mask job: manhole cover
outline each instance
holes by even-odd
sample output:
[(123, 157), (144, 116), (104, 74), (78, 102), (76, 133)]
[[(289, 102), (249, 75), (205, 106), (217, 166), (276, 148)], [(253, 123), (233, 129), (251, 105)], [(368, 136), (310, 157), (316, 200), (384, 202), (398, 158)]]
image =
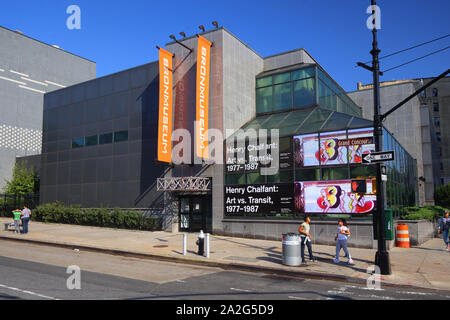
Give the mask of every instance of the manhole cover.
[(166, 248), (169, 246), (167, 245), (156, 245), (152, 247), (156, 248)]

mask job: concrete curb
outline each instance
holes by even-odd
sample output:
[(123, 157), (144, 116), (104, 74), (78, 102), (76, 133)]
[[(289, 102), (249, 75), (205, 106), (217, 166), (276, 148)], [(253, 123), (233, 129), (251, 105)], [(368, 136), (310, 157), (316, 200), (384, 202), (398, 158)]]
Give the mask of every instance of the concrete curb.
[[(272, 267), (258, 266), (247, 264), (230, 262), (229, 263), (218, 260), (208, 259), (197, 259), (186, 257), (177, 257), (161, 254), (146, 253), (125, 251), (116, 249), (96, 247), (60, 242), (46, 241), (31, 239), (18, 238), (5, 236), (0, 236), (0, 240), (12, 241), (30, 243), (37, 245), (49, 246), (70, 249), (79, 249), (84, 251), (129, 257), (162, 261), (176, 263), (181, 263), (202, 266), (220, 268), (226, 270), (233, 270), (251, 272), (257, 272), (270, 274), (274, 274), (278, 276), (290, 277), (299, 278), (297, 277), (319, 280), (328, 280), (361, 284), (366, 284), (367, 279), (339, 275), (316, 272), (300, 271), (295, 271)], [(386, 287), (428, 290), (437, 290), (439, 289), (428, 288), (409, 285), (389, 283), (381, 281), (381, 285)]]

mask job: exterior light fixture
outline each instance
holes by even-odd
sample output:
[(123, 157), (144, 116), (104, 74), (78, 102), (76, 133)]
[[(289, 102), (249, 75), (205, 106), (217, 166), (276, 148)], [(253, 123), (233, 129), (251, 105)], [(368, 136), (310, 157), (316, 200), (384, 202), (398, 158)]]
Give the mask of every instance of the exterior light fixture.
[(217, 30), (218, 27), (218, 22), (217, 21), (213, 21), (212, 23), (213, 27), (214, 25)]
[(184, 39), (186, 36), (187, 35), (183, 32), (179, 32), (179, 33)]
[(205, 27), (202, 25), (201, 25), (198, 27), (201, 31), (202, 29), (202, 32), (205, 32)]
[(176, 41), (176, 39), (174, 35), (173, 34), (169, 36), (172, 40)]

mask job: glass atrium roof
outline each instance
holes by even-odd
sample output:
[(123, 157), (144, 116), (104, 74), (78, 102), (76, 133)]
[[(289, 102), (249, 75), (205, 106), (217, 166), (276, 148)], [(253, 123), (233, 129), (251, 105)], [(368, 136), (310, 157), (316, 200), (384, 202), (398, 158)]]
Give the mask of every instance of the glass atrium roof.
[(303, 134), (361, 128), (368, 127), (373, 127), (373, 121), (330, 110), (318, 106), (309, 108), (295, 110), (288, 112), (278, 113), (260, 116), (258, 116), (242, 127), (243, 131), (250, 129), (258, 130), (259, 129), (279, 129), (279, 135), (283, 136)]

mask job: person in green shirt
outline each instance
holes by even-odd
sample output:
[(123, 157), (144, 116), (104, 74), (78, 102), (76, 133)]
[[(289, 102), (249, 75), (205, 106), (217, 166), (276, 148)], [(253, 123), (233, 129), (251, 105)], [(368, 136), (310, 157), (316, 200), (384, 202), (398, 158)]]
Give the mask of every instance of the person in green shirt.
[(17, 209), (12, 211), (14, 218), (14, 225), (15, 229), (14, 233), (20, 233), (20, 225), (21, 217), (22, 213), (21, 210)]

